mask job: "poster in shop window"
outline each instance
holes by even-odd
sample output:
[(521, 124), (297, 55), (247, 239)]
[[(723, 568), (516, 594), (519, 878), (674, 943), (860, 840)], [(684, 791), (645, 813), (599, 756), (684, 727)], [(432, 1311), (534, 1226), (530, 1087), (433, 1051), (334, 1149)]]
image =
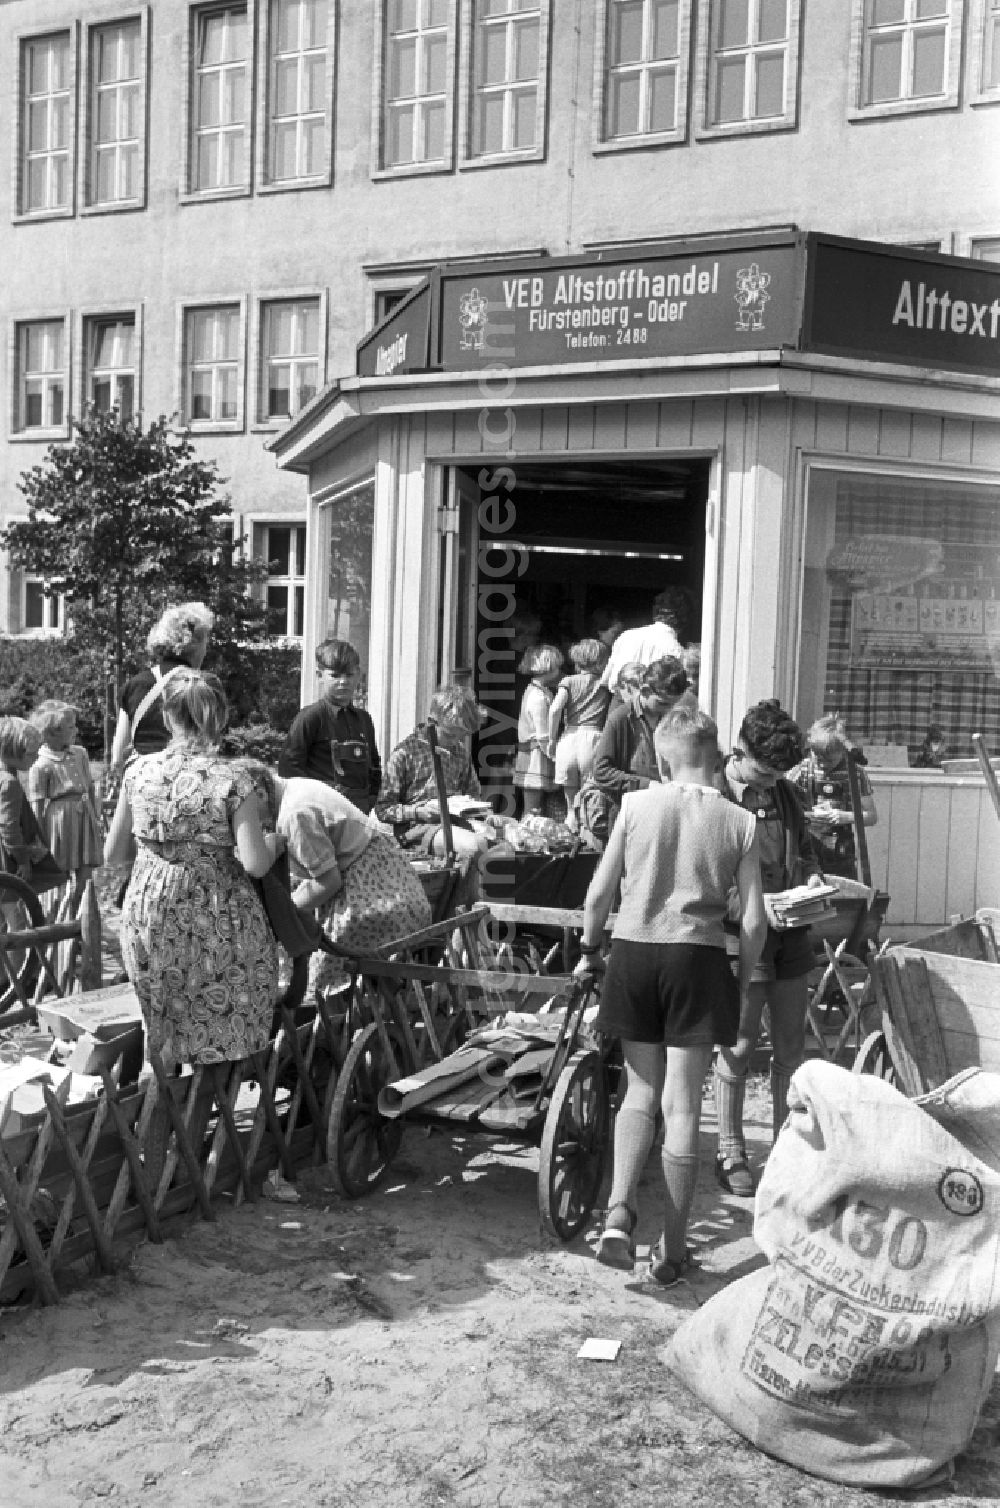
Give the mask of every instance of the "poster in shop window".
[(845, 539), (829, 553), (826, 570), (834, 583), (850, 593), (851, 666), (878, 669), (982, 671), (1000, 665), (1000, 550), (986, 550), (979, 544), (947, 543), (910, 536), (866, 535)]

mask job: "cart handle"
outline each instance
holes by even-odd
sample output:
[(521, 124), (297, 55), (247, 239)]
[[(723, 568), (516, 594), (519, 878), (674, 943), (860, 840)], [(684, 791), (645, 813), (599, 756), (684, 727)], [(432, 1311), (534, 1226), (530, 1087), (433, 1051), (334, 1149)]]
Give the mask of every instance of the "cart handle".
[(860, 749), (850, 748), (847, 755), (847, 768), (855, 837), (858, 867), (860, 868), (862, 881), (870, 889), (872, 888), (871, 869), (862, 804), (858, 767), (863, 761), (863, 755)]

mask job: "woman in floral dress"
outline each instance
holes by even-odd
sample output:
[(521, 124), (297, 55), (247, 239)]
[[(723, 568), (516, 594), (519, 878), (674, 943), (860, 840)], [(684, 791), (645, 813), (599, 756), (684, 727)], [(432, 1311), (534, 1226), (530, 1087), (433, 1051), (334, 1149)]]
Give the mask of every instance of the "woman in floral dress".
[(165, 687), (162, 706), (172, 740), (164, 751), (139, 758), (128, 767), (103, 857), (106, 864), (128, 862), (134, 838), (137, 853), (124, 900), (121, 937), (124, 965), (138, 996), (146, 1022), (148, 1047), (159, 1051), (167, 1063), (207, 1064), (240, 1059), (266, 1046), (278, 989), (278, 961), (275, 941), (251, 877), (266, 873), (284, 846), (282, 838), (262, 831), (254, 781), (246, 770), (222, 758), (217, 749), (227, 718), (226, 698), (216, 677), (179, 669)]

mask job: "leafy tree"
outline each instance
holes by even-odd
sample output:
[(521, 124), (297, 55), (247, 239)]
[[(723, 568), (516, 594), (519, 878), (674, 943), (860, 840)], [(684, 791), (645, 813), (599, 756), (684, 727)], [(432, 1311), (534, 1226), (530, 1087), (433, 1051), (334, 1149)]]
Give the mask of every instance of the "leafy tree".
[(43, 463), (23, 472), (18, 485), (28, 502), (28, 517), (0, 530), (0, 545), (8, 551), (12, 565), (42, 577), (46, 594), (63, 596), (75, 649), (103, 662), (117, 698), (125, 678), (144, 665), (147, 630), (167, 605), (188, 600), (202, 600), (215, 612), (211, 667), (225, 673), (243, 645), (267, 639), (266, 613), (260, 596), (251, 589), (266, 577), (265, 565), (244, 558), (233, 530), (230, 499), (224, 494), (216, 463), (198, 459), (188, 434), (162, 416), (144, 429), (141, 419), (90, 409), (75, 425), (72, 443), (51, 445)]

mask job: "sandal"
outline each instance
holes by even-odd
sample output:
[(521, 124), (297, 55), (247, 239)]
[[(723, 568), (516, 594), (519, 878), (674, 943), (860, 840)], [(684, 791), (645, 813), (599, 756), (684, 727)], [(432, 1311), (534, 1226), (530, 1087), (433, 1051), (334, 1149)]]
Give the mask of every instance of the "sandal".
[(665, 1255), (665, 1239), (663, 1234), (651, 1250), (649, 1260), (649, 1277), (662, 1287), (671, 1287), (698, 1267), (693, 1251), (688, 1247), (679, 1262), (671, 1262)]
[(715, 1177), (724, 1191), (738, 1197), (749, 1198), (753, 1197), (755, 1190), (755, 1181), (745, 1155), (737, 1158), (725, 1156), (719, 1152), (715, 1160)]
[[(637, 1214), (622, 1202), (608, 1207), (604, 1228), (598, 1240), (596, 1251), (597, 1258), (602, 1264), (630, 1271), (634, 1265), (635, 1253), (634, 1233), (637, 1222)], [(611, 1222), (616, 1211), (624, 1211), (627, 1221), (625, 1227)]]

